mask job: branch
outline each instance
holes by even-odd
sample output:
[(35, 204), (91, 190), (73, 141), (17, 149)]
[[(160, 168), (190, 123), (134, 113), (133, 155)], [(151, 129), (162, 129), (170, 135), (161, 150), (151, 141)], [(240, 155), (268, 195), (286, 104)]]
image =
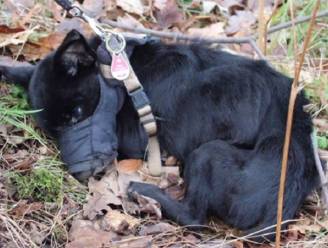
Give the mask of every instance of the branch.
[[(132, 32), (137, 33), (141, 33), (163, 38), (173, 39), (178, 41), (179, 40), (189, 41), (194, 42), (200, 42), (206, 44), (218, 43), (229, 44), (238, 43), (236, 44), (249, 43), (257, 54), (260, 59), (265, 59), (263, 54), (254, 41), (256, 39), (257, 35), (245, 37), (241, 37), (235, 38), (236, 37), (216, 38), (203, 38), (187, 35), (181, 33), (173, 32), (158, 31), (145, 28), (140, 28), (106, 19), (102, 19), (100, 21), (113, 27), (120, 28)], [(292, 21), (280, 24), (268, 29), (267, 34), (270, 34), (278, 31), (292, 26)], [(295, 19), (295, 25), (305, 22), (311, 19), (311, 16), (306, 16), (304, 17), (300, 17)], [(318, 18), (328, 16), (328, 10), (317, 13), (319, 14), (315, 17)], [(274, 14), (276, 11), (276, 5), (274, 8)]]
[(258, 45), (260, 49), (263, 54), (266, 54), (266, 41), (267, 43), (266, 34), (266, 20), (264, 12), (265, 2), (264, 0), (259, 0), (258, 13), (258, 35), (259, 33), (258, 40)]
[(324, 172), (323, 169), (320, 159), (317, 145), (317, 141), (315, 133), (312, 133), (311, 137), (312, 139), (313, 148), (315, 159), (316, 168), (317, 168), (319, 175), (321, 183), (322, 191), (323, 204), (327, 209), (328, 203), (328, 193), (327, 184), (328, 182)]
[[(289, 28), (293, 25), (292, 22), (293, 21), (287, 21), (289, 22), (282, 23), (274, 26), (268, 29), (268, 34), (271, 34), (275, 32), (279, 31), (283, 29)], [(311, 16), (301, 16), (303, 17), (299, 17), (294, 20), (295, 24), (295, 25), (303, 23), (309, 21), (311, 18)], [(322, 11), (317, 14), (316, 19), (321, 18), (327, 16), (328, 16), (328, 10), (324, 10), (326, 11)]]
[[(298, 83), (302, 66), (303, 64), (306, 51), (309, 44), (312, 32), (316, 17), (316, 15), (320, 5), (320, 0), (316, 0), (316, 2), (310, 19), (310, 23), (307, 31), (303, 45), (302, 51), (298, 60), (298, 63), (294, 63), (296, 64), (295, 72), (295, 76), (291, 88), (288, 110), (287, 120), (286, 127), (285, 138), (283, 150), (280, 181), (279, 188), (278, 196), (277, 217), (276, 240), (275, 247), (280, 248), (281, 238), (281, 229), (283, 210), (283, 206), (285, 185), (287, 168), (288, 156), (291, 136), (293, 117), (295, 102), (298, 92)], [(292, 20), (293, 25), (296, 23)], [(294, 52), (297, 53), (297, 51)]]
[(169, 32), (153, 30), (145, 28), (132, 27), (132, 26), (117, 22), (106, 19), (100, 21), (113, 27), (120, 28), (132, 32), (137, 33), (141, 33), (150, 35), (158, 37), (172, 39), (177, 41), (181, 40), (194, 42), (206, 44), (220, 43), (227, 44), (232, 44), (236, 43), (239, 44), (246, 43), (250, 44), (260, 59), (264, 59), (264, 55), (262, 53), (258, 48), (255, 43), (253, 37), (236, 37), (238, 38), (233, 37), (211, 38), (203, 38), (195, 36), (188, 35), (176, 32)]

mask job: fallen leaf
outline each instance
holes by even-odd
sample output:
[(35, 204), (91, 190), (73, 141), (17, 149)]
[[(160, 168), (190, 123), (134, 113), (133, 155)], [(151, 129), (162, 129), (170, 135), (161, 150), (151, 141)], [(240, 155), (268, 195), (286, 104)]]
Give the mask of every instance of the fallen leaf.
[(0, 37), (0, 47), (4, 47), (10, 45), (16, 45), (23, 44), (27, 42), (30, 35), (33, 34), (33, 33), (38, 26), (35, 26), (34, 28), (26, 30), (19, 32), (14, 33), (2, 34)]
[(143, 164), (143, 160), (139, 159), (125, 159), (127, 160), (122, 160), (118, 162), (118, 164), (117, 168), (119, 172), (121, 172), (125, 173), (134, 172), (141, 168), (142, 164)]
[(94, 33), (91, 29), (89, 25), (87, 23), (83, 22), (77, 18), (72, 18), (74, 19), (65, 19), (61, 22), (59, 24), (57, 27), (57, 32), (62, 33), (66, 33), (72, 30), (73, 29), (75, 29), (82, 34), (87, 37), (90, 37), (95, 34)]
[(54, 32), (47, 36), (39, 39), (37, 42), (28, 42), (26, 43), (22, 46), (17, 46), (17, 44), (11, 44), (10, 43), (9, 48), (14, 55), (16, 57), (20, 55), (23, 55), (25, 59), (29, 61), (33, 61), (41, 59), (48, 55), (48, 54), (56, 49), (61, 43), (65, 36), (65, 34), (60, 32)]
[(105, 0), (96, 0), (98, 1), (90, 0), (84, 0), (82, 6), (86, 14), (87, 14), (91, 17), (96, 18), (94, 17), (99, 17), (103, 15), (105, 15)]
[(232, 35), (240, 31), (241, 30), (245, 33), (247, 33), (251, 31), (252, 25), (254, 25), (256, 23), (256, 19), (254, 15), (251, 11), (236, 11), (236, 14), (230, 17), (228, 21), (228, 25), (225, 31), (228, 35)]
[(174, 24), (183, 21), (184, 17), (184, 16), (180, 9), (179, 9), (177, 4), (175, 0), (167, 0), (164, 8), (155, 11), (155, 16), (158, 23), (160, 27), (164, 29), (167, 28), (171, 27)]
[(216, 7), (219, 7), (218, 3), (214, 1), (202, 1), (202, 5), (203, 13), (208, 14), (212, 12)]
[(141, 0), (119, 0), (121, 1), (117, 1), (117, 6), (130, 13), (139, 14), (137, 15), (141, 15), (143, 14), (145, 10), (145, 6), (143, 4)]
[(161, 233), (174, 232), (176, 229), (176, 227), (175, 227), (170, 224), (162, 222), (159, 223), (151, 225), (144, 225), (140, 227), (139, 235), (145, 236), (148, 235), (152, 235)]
[(113, 232), (109, 232), (101, 230), (99, 226), (91, 221), (85, 220), (74, 220), (71, 228), (69, 234), (69, 238), (70, 242), (66, 246), (66, 248), (97, 248), (108, 247), (113, 239), (117, 238), (118, 235)]
[(39, 210), (43, 208), (43, 204), (41, 202), (37, 202), (27, 203), (27, 200), (20, 200), (17, 205), (12, 209), (8, 212), (18, 218), (22, 218), (26, 215)]
[(130, 181), (141, 181), (138, 172), (125, 173), (121, 172), (115, 169), (111, 169), (105, 173), (102, 179), (98, 181), (93, 178), (89, 178), (89, 191), (88, 202), (83, 206), (84, 212), (84, 216), (86, 216), (91, 220), (95, 219), (96, 216), (104, 215), (110, 208), (111, 205), (122, 206), (123, 204), (122, 200), (127, 199), (126, 195), (126, 191)]
[(110, 210), (104, 217), (101, 221), (101, 226), (103, 230), (108, 231), (113, 231), (119, 234), (125, 234), (125, 235), (131, 232), (131, 230), (141, 221), (136, 218), (126, 214), (124, 214), (117, 210)]
[(137, 20), (132, 16), (128, 14), (125, 14), (122, 18), (121, 16), (117, 17), (117, 21), (120, 25), (121, 24), (127, 25), (134, 28), (144, 28), (143, 24)]
[(126, 236), (125, 239), (124, 239), (117, 241), (113, 241), (110, 246), (112, 248), (145, 248), (156, 247), (158, 246), (153, 246), (152, 243), (153, 238), (150, 236), (137, 237), (133, 236)]
[(19, 27), (13, 28), (9, 27), (6, 25), (0, 25), (0, 33), (5, 34), (9, 34), (21, 32), (25, 30), (24, 28)]
[(205, 26), (207, 27), (201, 28), (189, 28), (187, 32), (187, 33), (196, 37), (207, 38), (212, 38), (223, 37), (225, 36), (224, 27), (225, 24), (222, 22), (217, 22), (219, 23), (215, 23)]

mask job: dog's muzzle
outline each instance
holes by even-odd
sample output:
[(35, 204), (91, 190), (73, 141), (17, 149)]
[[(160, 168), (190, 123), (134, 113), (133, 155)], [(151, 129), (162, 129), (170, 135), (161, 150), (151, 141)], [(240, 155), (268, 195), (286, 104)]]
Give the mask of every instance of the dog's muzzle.
[(66, 164), (70, 173), (76, 178), (81, 181), (86, 180), (89, 176), (94, 176), (103, 171), (106, 167), (110, 165), (117, 156), (118, 143), (117, 134), (116, 115), (122, 106), (124, 99), (124, 93), (122, 88), (118, 86), (113, 86), (105, 82), (103, 78), (99, 75), (100, 91), (100, 97), (98, 105), (92, 116), (76, 124), (65, 129), (60, 132), (58, 141), (62, 159)]

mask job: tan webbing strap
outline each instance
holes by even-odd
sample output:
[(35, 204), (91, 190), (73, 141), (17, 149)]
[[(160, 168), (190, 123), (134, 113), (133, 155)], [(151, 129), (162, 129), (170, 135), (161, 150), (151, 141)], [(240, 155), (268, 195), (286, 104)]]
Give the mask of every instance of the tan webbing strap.
[[(149, 171), (152, 176), (160, 176), (162, 171), (161, 165), (161, 161), (160, 148), (157, 136), (156, 137), (157, 129), (156, 121), (149, 103), (143, 106), (139, 107), (134, 104), (135, 109), (136, 108), (140, 121), (149, 137), (148, 142), (148, 163)], [(129, 63), (130, 71), (129, 77), (123, 81), (129, 95), (133, 97), (134, 93), (138, 91), (143, 91), (143, 88)], [(104, 77), (108, 79), (112, 79), (111, 70), (109, 65), (101, 64), (100, 68)], [(130, 61), (127, 59), (128, 62)]]

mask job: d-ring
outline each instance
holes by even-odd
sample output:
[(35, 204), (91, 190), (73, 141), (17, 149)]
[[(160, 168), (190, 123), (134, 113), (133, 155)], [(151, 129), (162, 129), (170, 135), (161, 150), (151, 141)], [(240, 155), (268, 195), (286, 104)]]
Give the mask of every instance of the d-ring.
[(118, 33), (115, 33), (110, 35), (106, 37), (105, 36), (105, 41), (106, 49), (111, 53), (117, 54), (122, 52), (125, 49), (126, 45), (126, 41), (123, 35)]

